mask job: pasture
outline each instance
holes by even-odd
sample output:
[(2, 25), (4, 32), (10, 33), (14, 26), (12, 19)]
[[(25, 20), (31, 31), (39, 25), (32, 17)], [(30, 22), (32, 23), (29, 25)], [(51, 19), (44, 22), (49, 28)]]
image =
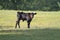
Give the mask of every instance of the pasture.
[[(15, 11), (17, 10), (0, 10), (0, 40), (60, 40), (60, 11), (50, 11), (52, 12), (44, 11), (33, 11), (37, 13), (37, 16), (36, 14), (31, 23), (31, 27), (29, 30), (27, 27), (27, 22), (25, 21), (23, 22), (22, 20), (20, 24), (21, 28), (14, 29), (16, 28), (14, 27), (16, 22), (17, 17), (16, 16), (16, 12), (20, 10)], [(32, 11), (23, 11), (26, 12), (34, 12)]]

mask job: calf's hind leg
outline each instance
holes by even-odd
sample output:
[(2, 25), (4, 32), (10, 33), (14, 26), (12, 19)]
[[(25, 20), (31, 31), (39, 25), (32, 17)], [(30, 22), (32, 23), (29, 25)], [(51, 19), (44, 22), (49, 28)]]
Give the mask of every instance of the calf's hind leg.
[(16, 29), (18, 24), (19, 28), (20, 28), (19, 22), (21, 21), (19, 20), (17, 20), (16, 23), (15, 27)]

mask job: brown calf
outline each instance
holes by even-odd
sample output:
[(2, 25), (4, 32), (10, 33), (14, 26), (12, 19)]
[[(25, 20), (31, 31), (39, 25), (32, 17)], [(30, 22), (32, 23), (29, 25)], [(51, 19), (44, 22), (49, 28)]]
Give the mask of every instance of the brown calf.
[(34, 17), (34, 15), (38, 14), (36, 13), (27, 13), (21, 12), (17, 12), (17, 19), (15, 27), (16, 29), (18, 24), (19, 28), (20, 28), (19, 22), (21, 21), (19, 20), (25, 21), (26, 20), (28, 24), (28, 28), (30, 28), (30, 23)]

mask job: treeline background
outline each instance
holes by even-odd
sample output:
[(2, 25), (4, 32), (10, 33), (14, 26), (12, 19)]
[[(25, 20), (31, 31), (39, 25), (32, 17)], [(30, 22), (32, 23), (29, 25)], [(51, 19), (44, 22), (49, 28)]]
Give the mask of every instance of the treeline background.
[(0, 10), (4, 10), (2, 9), (7, 10), (41, 10), (46, 11), (44, 10), (49, 11), (53, 11), (51, 10), (55, 11), (60, 10), (60, 0), (0, 0)]

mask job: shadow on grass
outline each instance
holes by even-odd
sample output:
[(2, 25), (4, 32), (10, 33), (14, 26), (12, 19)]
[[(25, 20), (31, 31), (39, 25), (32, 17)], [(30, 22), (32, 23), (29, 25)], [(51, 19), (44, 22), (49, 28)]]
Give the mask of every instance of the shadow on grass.
[(0, 29), (8, 28), (12, 28), (14, 26), (0, 26)]
[(60, 40), (60, 29), (51, 29), (47, 28), (49, 29), (35, 29), (23, 30), (0, 30), (0, 40)]

